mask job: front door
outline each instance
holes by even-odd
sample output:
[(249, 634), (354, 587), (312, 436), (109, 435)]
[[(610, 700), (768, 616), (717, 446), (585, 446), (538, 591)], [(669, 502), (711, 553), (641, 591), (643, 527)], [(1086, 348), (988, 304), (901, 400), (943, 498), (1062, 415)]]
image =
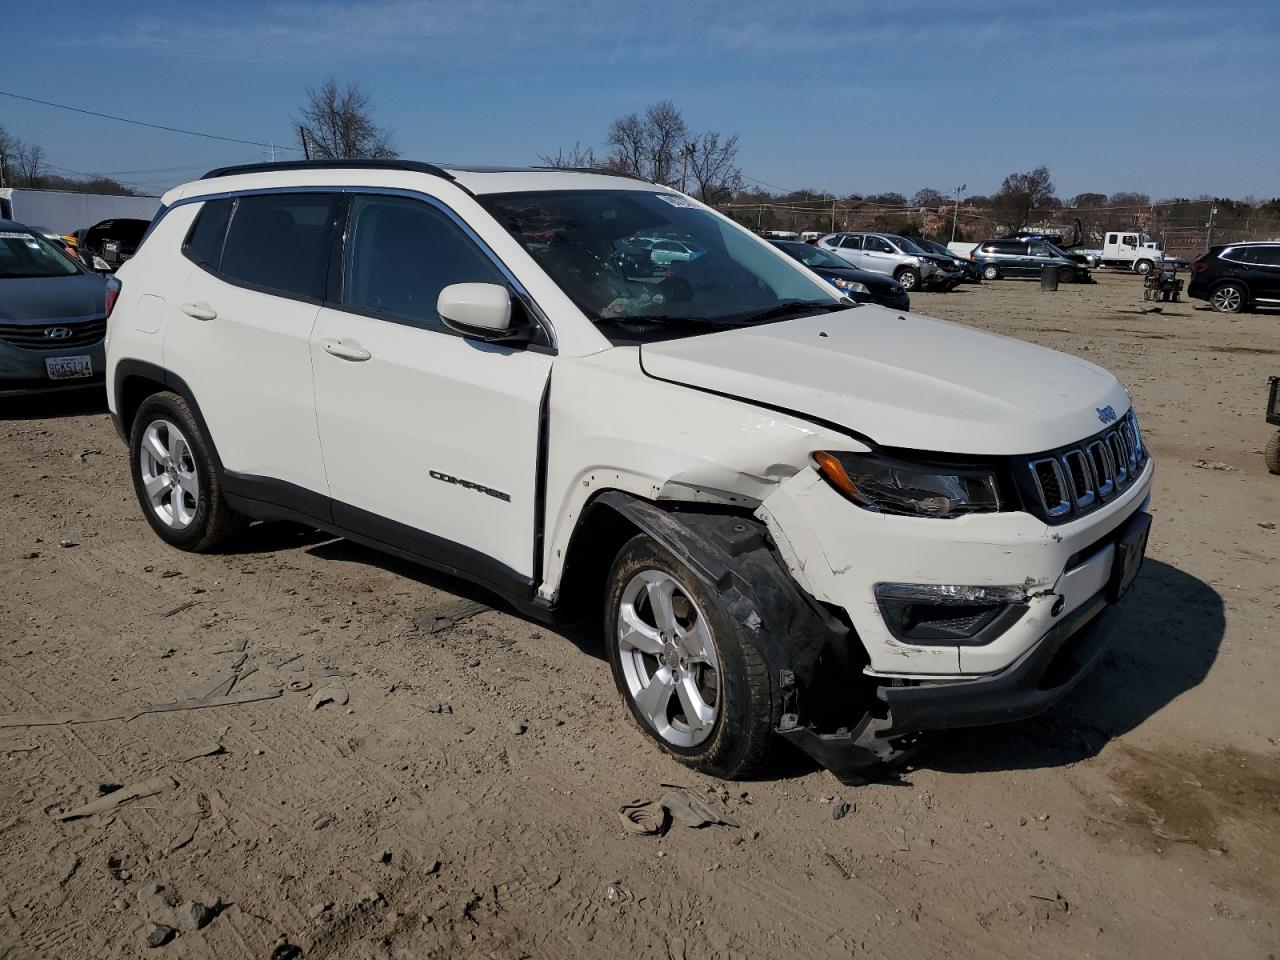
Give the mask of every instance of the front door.
[(863, 269), (882, 274), (893, 275), (901, 258), (887, 241), (877, 236), (868, 235), (863, 238), (863, 252), (859, 266)]
[(510, 283), (503, 272), (446, 208), (426, 199), (362, 194), (352, 198), (343, 251), (343, 286), (339, 305), (321, 309), (311, 341), (318, 426), (336, 523), (506, 590), (532, 585), (534, 566), (540, 411), (553, 360), (548, 351), (486, 344), (462, 337), (443, 325), (435, 306), (442, 287), (463, 282)]

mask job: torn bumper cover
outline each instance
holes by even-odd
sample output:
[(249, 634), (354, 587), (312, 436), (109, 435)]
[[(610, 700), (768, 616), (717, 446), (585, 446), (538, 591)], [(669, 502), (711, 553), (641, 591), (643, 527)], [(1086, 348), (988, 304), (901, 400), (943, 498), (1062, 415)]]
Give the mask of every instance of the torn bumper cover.
[(1102, 591), (1063, 620), (1017, 662), (997, 674), (971, 679), (878, 686), (875, 693), (883, 705), (884, 718), (869, 718), (856, 729), (824, 734), (809, 726), (780, 726), (778, 733), (811, 756), (843, 781), (863, 781), (873, 768), (911, 744), (912, 735), (930, 731), (995, 724), (1029, 718), (1043, 712), (1070, 691), (1104, 652), (1123, 614), (1124, 602), (1111, 603)]

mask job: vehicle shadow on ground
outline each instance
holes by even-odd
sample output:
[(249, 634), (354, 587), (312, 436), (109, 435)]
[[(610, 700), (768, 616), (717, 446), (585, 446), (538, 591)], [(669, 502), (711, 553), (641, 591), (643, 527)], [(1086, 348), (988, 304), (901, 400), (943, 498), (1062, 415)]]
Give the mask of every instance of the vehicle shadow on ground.
[(1125, 614), (1107, 652), (1063, 700), (1039, 717), (998, 727), (956, 731), (937, 736), (914, 760), (914, 766), (955, 773), (1044, 768), (1071, 764), (1096, 756), (1108, 742), (1127, 733), (1204, 680), (1216, 658), (1226, 629), (1223, 599), (1213, 587), (1168, 564), (1148, 559), (1135, 586)]
[(38, 394), (0, 398), (0, 421), (34, 420), (73, 416), (104, 414), (108, 412), (105, 389), (99, 387), (80, 389), (54, 394)]

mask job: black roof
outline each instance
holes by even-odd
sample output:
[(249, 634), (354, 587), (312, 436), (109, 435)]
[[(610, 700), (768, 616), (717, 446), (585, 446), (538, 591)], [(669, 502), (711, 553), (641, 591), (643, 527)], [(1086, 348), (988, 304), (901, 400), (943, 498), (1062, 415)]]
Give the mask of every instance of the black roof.
[(24, 224), (13, 221), (0, 218), (0, 231), (11, 232), (30, 232), (28, 227)]

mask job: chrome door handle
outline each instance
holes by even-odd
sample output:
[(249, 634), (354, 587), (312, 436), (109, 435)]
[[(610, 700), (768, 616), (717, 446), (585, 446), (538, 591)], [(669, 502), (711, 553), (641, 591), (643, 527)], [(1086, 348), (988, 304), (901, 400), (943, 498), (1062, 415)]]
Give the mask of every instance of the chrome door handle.
[(217, 316), (217, 312), (206, 302), (201, 301), (194, 303), (184, 303), (181, 307), (182, 311), (189, 316), (204, 321), (214, 320)]
[(351, 361), (364, 361), (370, 359), (372, 354), (354, 341), (344, 341), (331, 338), (321, 339), (321, 344), (324, 350), (332, 356)]

